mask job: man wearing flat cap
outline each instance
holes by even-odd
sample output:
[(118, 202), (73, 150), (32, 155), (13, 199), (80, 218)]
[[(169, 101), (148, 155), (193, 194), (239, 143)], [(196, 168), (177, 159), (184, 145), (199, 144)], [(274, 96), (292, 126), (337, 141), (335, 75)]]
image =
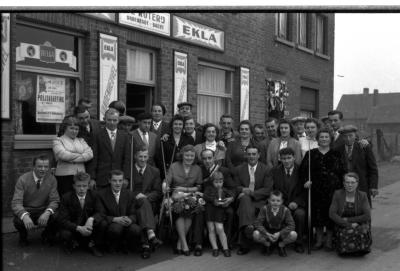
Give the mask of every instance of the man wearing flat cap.
[(131, 133), (136, 123), (135, 117), (134, 119), (133, 117), (126, 115), (119, 117), (119, 121), (118, 128), (127, 132), (127, 133)]
[(305, 124), (306, 118), (301, 116), (293, 117), (291, 121), (294, 127), (295, 133), (295, 137), (296, 139), (300, 139), (302, 137), (306, 137), (305, 128)]
[(344, 163), (346, 166), (348, 172), (356, 172), (359, 176), (359, 190), (367, 193), (370, 204), (371, 204), (371, 196), (374, 197), (378, 194), (378, 170), (375, 158), (370, 145), (365, 146), (361, 146), (356, 140), (357, 127), (353, 125), (346, 125), (342, 127), (337, 131), (342, 135), (345, 144), (340, 146), (335, 149), (340, 152)]
[(152, 115), (149, 113), (140, 113), (137, 117), (139, 127), (132, 132), (133, 143), (132, 141), (134, 152), (132, 155), (139, 149), (143, 146), (146, 146), (148, 150), (148, 164), (154, 166), (154, 157), (156, 150), (156, 145), (158, 141), (156, 134), (150, 131), (152, 120)]
[[(177, 105), (178, 109), (178, 114), (182, 116), (184, 118), (191, 117), (192, 115), (192, 111), (191, 111), (193, 106), (191, 103), (187, 102), (182, 102)], [(202, 127), (196, 120), (195, 125), (195, 129), (201, 131), (202, 129)]]

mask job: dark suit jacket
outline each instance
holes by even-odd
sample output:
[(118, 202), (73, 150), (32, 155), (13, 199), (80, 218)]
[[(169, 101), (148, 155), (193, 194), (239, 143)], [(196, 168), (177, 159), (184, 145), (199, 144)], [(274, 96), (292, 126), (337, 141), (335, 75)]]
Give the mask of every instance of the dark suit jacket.
[(271, 173), (273, 181), (273, 189), (281, 191), (283, 195), (284, 203), (287, 206), (291, 202), (295, 202), (298, 206), (305, 207), (305, 190), (302, 183), (299, 178), (299, 167), (295, 164), (289, 181), (289, 186), (286, 186), (285, 183), (286, 173), (283, 164), (280, 164), (272, 169)]
[(344, 135), (343, 134), (339, 134), (339, 135), (337, 139), (332, 141), (331, 144), (331, 148), (334, 149), (338, 148), (344, 145), (345, 143), (344, 139)]
[[(224, 178), (224, 182), (223, 187), (230, 191), (233, 196), (237, 195), (236, 194), (236, 189), (237, 185), (234, 180), (233, 181), (232, 175), (228, 168), (224, 167), (219, 167), (218, 171), (219, 171), (223, 174)], [(202, 174), (203, 178), (203, 191), (205, 191), (207, 187), (211, 186), (212, 187), (213, 185), (211, 180), (209, 180), (210, 175), (210, 171), (206, 169), (205, 165), (201, 165)]]
[(114, 217), (127, 216), (133, 221), (131, 222), (136, 224), (136, 216), (135, 201), (132, 193), (128, 190), (122, 189), (120, 193), (119, 204), (116, 203), (115, 197), (112, 192), (111, 187), (108, 187), (98, 192), (95, 209), (96, 213), (94, 217), (97, 222), (104, 220), (109, 224), (111, 224)]
[[(201, 131), (198, 129), (195, 130), (196, 132), (194, 140), (194, 146), (198, 144), (200, 144), (204, 142), (203, 138), (202, 131)], [(191, 135), (185, 134), (189, 137), (194, 138)]]
[(57, 216), (57, 220), (60, 227), (74, 232), (77, 226), (81, 226), (84, 225), (89, 217), (93, 217), (95, 210), (95, 205), (96, 197), (94, 192), (88, 189), (85, 199), (85, 204), (83, 209), (82, 209), (78, 198), (75, 191), (71, 191), (65, 194), (62, 198), (58, 215)]
[(130, 139), (127, 133), (121, 130), (117, 131), (116, 141), (114, 151), (112, 150), (111, 141), (106, 129), (104, 128), (99, 131), (96, 137), (92, 148), (93, 152), (93, 160), (88, 166), (87, 172), (91, 175), (92, 178), (96, 180), (97, 184), (103, 186), (107, 185), (109, 177), (109, 173), (111, 170), (118, 169), (124, 171), (124, 178), (130, 179), (130, 154), (131, 150)]
[(155, 130), (153, 125), (153, 121), (152, 120), (150, 131), (161, 137), (162, 136), (165, 134), (169, 134), (170, 132), (170, 128), (169, 123), (163, 120), (159, 126), (157, 130)]
[[(149, 158), (148, 162), (149, 164), (154, 166), (155, 165), (154, 158), (157, 146), (159, 139), (155, 133), (151, 132), (149, 132), (149, 143), (148, 152)], [(137, 129), (133, 131), (132, 130), (133, 144), (133, 152), (132, 157), (134, 157), (134, 152), (135, 154), (136, 150), (140, 148), (140, 146), (144, 145), (144, 143)]]
[[(367, 193), (368, 197), (370, 197), (369, 193), (369, 189), (378, 189), (378, 170), (375, 158), (370, 145), (363, 147), (361, 147), (359, 143), (355, 142), (353, 146), (352, 157), (353, 171), (359, 175), (359, 190)], [(336, 149), (340, 153), (347, 172), (347, 154), (345, 144), (343, 144)]]
[(162, 193), (160, 174), (160, 171), (156, 168), (150, 165), (147, 165), (142, 177), (139, 173), (136, 168), (136, 166), (133, 166), (132, 177), (133, 175), (133, 193), (135, 197), (140, 193), (145, 194), (150, 202), (156, 202), (161, 199)]
[[(273, 187), (273, 182), (270, 174), (268, 170), (266, 165), (259, 161), (255, 173), (255, 187), (254, 192), (252, 196), (253, 200), (257, 202), (262, 202), (264, 205)], [(249, 187), (250, 181), (250, 175), (248, 167), (248, 163), (244, 163), (234, 168), (233, 172), (233, 176), (235, 181), (237, 185), (237, 194), (241, 193), (243, 188)]]
[(80, 129), (79, 130), (78, 137), (82, 137), (91, 148), (92, 148), (94, 143), (95, 137), (99, 132), (101, 128), (100, 123), (101, 122), (95, 119), (91, 119), (89, 120), (90, 132), (87, 131), (86, 128), (87, 127), (79, 126)]

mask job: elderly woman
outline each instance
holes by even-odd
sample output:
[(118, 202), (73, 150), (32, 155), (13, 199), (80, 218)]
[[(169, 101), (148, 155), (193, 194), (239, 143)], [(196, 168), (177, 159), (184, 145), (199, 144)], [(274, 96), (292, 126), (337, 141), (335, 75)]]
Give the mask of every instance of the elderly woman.
[(308, 150), (318, 148), (318, 143), (316, 139), (316, 135), (319, 129), (320, 129), (320, 125), (317, 119), (313, 118), (308, 118), (305, 122), (305, 129), (306, 137), (301, 137), (299, 138), (299, 142), (301, 146), (302, 158)]
[(202, 172), (200, 167), (194, 163), (195, 157), (195, 151), (193, 145), (186, 145), (181, 149), (182, 161), (176, 162), (171, 165), (166, 178), (166, 186), (170, 189), (172, 189), (172, 198), (173, 202), (171, 207), (176, 219), (175, 224), (178, 235), (178, 240), (176, 246), (175, 253), (189, 256), (190, 253), (186, 237), (191, 226), (193, 214), (201, 210), (201, 206), (198, 199), (200, 193), (202, 181)]
[(279, 155), (279, 151), (284, 148), (290, 148), (294, 150), (295, 154), (295, 163), (300, 166), (301, 160), (301, 148), (300, 143), (293, 137), (295, 136), (293, 128), (290, 122), (286, 119), (282, 119), (279, 123), (277, 129), (277, 136), (279, 137), (273, 139), (270, 143), (268, 147), (267, 154), (267, 164), (269, 168), (276, 166), (280, 161)]
[(366, 193), (358, 190), (359, 175), (354, 172), (350, 172), (344, 175), (344, 189), (335, 191), (329, 211), (330, 218), (334, 221), (335, 225), (336, 249), (339, 255), (348, 254), (355, 254), (362, 255), (370, 252), (370, 247), (372, 242), (370, 224), (371, 218), (369, 201)]
[(202, 163), (202, 159), (201, 154), (203, 150), (208, 149), (212, 150), (214, 152), (215, 158), (215, 163), (221, 166), (224, 162), (226, 152), (226, 148), (225, 145), (222, 140), (221, 140), (217, 142), (215, 138), (218, 138), (218, 130), (217, 126), (211, 123), (208, 123), (203, 126), (203, 137), (205, 140), (204, 142), (195, 146), (196, 156), (198, 163)]
[(320, 249), (324, 246), (323, 241), (323, 228), (326, 227), (327, 236), (325, 244), (325, 248), (328, 250), (332, 250), (332, 245), (333, 223), (329, 216), (329, 209), (334, 192), (334, 191), (342, 187), (342, 178), (344, 174), (344, 165), (341, 159), (340, 153), (330, 149), (330, 144), (333, 138), (333, 136), (330, 130), (324, 128), (318, 131), (316, 138), (318, 142), (319, 147), (306, 152), (305, 157), (302, 162), (300, 168), (300, 177), (304, 184), (305, 188), (311, 189), (311, 204), (312, 224), (316, 229), (316, 242), (313, 247), (314, 251)]
[(60, 196), (69, 191), (73, 191), (73, 177), (78, 172), (85, 172), (85, 167), (84, 163), (92, 159), (93, 157), (93, 152), (83, 138), (78, 138), (77, 135), (79, 131), (79, 123), (78, 119), (72, 116), (66, 116), (64, 119), (60, 127), (60, 131), (59, 136), (53, 142), (53, 150), (57, 164), (55, 174), (57, 181), (57, 188)]

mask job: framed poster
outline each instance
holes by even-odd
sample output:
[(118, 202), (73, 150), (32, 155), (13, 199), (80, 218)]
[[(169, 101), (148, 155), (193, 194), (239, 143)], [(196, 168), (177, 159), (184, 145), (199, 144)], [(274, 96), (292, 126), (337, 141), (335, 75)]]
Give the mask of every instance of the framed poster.
[(37, 75), (36, 100), (36, 122), (41, 123), (62, 123), (65, 115), (65, 110), (66, 86), (66, 82), (65, 78), (55, 77), (51, 76)]
[(240, 121), (249, 119), (249, 69), (241, 66), (240, 71)]
[(10, 13), (2, 13), (1, 16), (1, 49), (1, 119), (10, 119)]
[(99, 35), (99, 81), (99, 120), (103, 120), (104, 114), (108, 108), (109, 104), (113, 101), (118, 99), (118, 37), (117, 37), (101, 33)]
[(188, 61), (187, 54), (185, 53), (174, 51), (174, 108), (175, 114), (178, 110), (177, 106), (179, 103), (187, 101), (187, 83), (188, 65)]

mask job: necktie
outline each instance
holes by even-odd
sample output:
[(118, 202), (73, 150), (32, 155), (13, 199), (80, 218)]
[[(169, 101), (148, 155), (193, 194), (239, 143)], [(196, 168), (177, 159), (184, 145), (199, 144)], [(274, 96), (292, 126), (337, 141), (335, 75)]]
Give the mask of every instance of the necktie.
[(144, 171), (143, 168), (140, 168), (139, 173), (140, 176), (143, 176)]
[(349, 145), (351, 146), (348, 146), (348, 150), (347, 154), (349, 159), (351, 159), (352, 153), (353, 145)]
[(114, 194), (115, 198), (117, 204), (119, 204), (119, 194)]
[(254, 176), (255, 171), (254, 167), (250, 167), (250, 178), (249, 189), (254, 192), (255, 184), (255, 174)]
[(81, 208), (83, 209), (84, 207), (85, 202), (85, 198), (84, 197), (80, 197), (79, 199)]
[(37, 190), (38, 189), (40, 189), (41, 183), (41, 179), (38, 179), (36, 183)]
[(115, 132), (111, 132), (111, 142), (112, 150), (114, 151), (115, 146), (116, 136)]
[(143, 139), (142, 139), (144, 144), (145, 144), (147, 148), (149, 145), (149, 143), (146, 137), (147, 133), (148, 132), (143, 132)]
[(86, 128), (87, 132), (90, 133), (90, 125), (87, 125)]
[(286, 170), (286, 175), (289, 179), (290, 177), (290, 170)]

